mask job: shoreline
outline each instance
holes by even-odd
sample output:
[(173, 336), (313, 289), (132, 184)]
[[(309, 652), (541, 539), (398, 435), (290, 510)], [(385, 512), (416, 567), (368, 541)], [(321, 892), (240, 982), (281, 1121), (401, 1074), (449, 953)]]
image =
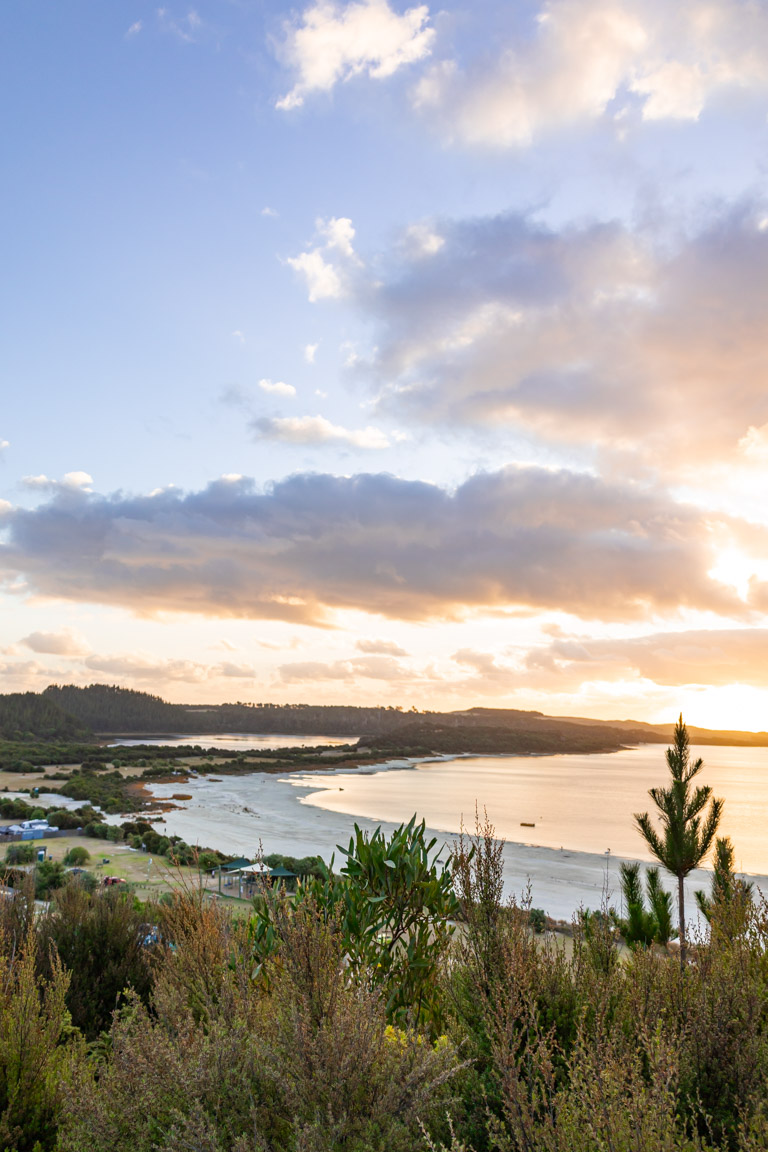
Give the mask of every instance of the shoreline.
[[(202, 775), (190, 778), (183, 786), (193, 799), (162, 814), (164, 833), (181, 836), (186, 842), (250, 857), (277, 852), (300, 857), (317, 854), (328, 862), (333, 854), (339, 860), (338, 845), (347, 846), (355, 824), (370, 833), (379, 827), (389, 835), (401, 822), (346, 814), (303, 801), (318, 790), (315, 784), (294, 779), (296, 773), (270, 774), (257, 772), (212, 779)], [(503, 851), (503, 872), (506, 898), (514, 895), (520, 902), (530, 882), (532, 907), (542, 908), (553, 919), (570, 920), (582, 906), (597, 910), (606, 902), (620, 909), (619, 863), (638, 860), (646, 868), (649, 862), (638, 855), (605, 854), (506, 840)], [(355, 775), (407, 768), (416, 770), (418, 764), (461, 758), (445, 755), (405, 761), (401, 758), (352, 769)], [(693, 893), (699, 888), (709, 889), (712, 871), (699, 868), (685, 880), (689, 909), (695, 909)], [(148, 789), (157, 802), (156, 813), (182, 783), (179, 777), (172, 783), (147, 782)], [(427, 824), (427, 831), (450, 850), (459, 834)], [(351, 770), (321, 765), (312, 773), (339, 778)], [(768, 894), (768, 875), (750, 874), (757, 887)], [(676, 893), (676, 883), (664, 876), (666, 887)], [(120, 822), (122, 817), (111, 817), (109, 822)]]

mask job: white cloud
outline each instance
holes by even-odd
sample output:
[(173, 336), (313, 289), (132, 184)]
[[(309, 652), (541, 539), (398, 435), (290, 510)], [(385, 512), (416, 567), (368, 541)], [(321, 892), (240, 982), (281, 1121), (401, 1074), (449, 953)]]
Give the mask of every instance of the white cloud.
[(317, 223), (318, 232), (326, 238), (326, 248), (335, 249), (344, 255), (354, 260), (358, 259), (354, 250), (352, 242), (355, 236), (355, 230), (350, 219), (345, 217), (333, 218), (326, 220), (319, 219)]
[(138, 20), (131, 25), (128, 29), (125, 34), (126, 38), (132, 37), (138, 34), (142, 30), (143, 24), (141, 20)]
[(385, 0), (363, 0), (343, 5), (327, 0), (319, 0), (305, 10), (298, 26), (288, 27), (282, 55), (298, 77), (293, 89), (276, 102), (277, 109), (290, 110), (301, 106), (309, 94), (331, 91), (336, 84), (361, 74), (377, 79), (389, 77), (403, 66), (423, 59), (430, 54), (434, 31), (426, 26), (430, 13), (426, 5), (411, 8), (399, 16)]
[(276, 209), (266, 206), (261, 209), (261, 215), (267, 217), (274, 218), (278, 217), (279, 214)]
[(65, 474), (62, 481), (63, 486), (72, 489), (90, 491), (90, 486), (93, 482), (93, 478), (87, 473), (83, 471), (73, 471)]
[(445, 245), (445, 240), (427, 224), (422, 222), (411, 225), (406, 229), (404, 236), (406, 254), (412, 259), (422, 259), (436, 254)]
[(337, 218), (320, 219), (316, 222), (317, 233), (323, 238), (323, 242), (287, 260), (288, 265), (304, 277), (308, 290), (310, 303), (325, 298), (339, 298), (347, 292), (349, 280), (356, 269), (363, 266), (352, 245), (355, 233), (351, 220), (345, 217)]
[(287, 397), (296, 397), (296, 392), (295, 387), (281, 381), (274, 382), (269, 379), (261, 379), (259, 382), (259, 388), (266, 393)]
[(10, 445), (10, 442), (7, 440), (0, 440), (0, 455), (4, 453)]
[(315, 343), (316, 344), (307, 344), (304, 349), (304, 355), (305, 361), (309, 364), (315, 364), (316, 354), (319, 344)]
[(639, 106), (642, 120), (678, 119), (695, 120), (719, 93), (728, 89), (768, 93), (768, 10), (765, 5), (738, 0), (680, 0), (672, 5), (665, 0), (550, 0), (539, 4), (532, 36), (525, 32), (503, 44), (494, 61), (482, 60), (462, 68), (456, 60), (439, 61), (424, 75), (414, 90), (416, 107), (437, 113), (448, 136), (467, 143), (503, 147), (527, 145), (544, 131), (602, 117), (613, 104), (615, 116)]
[(231, 334), (232, 337), (237, 339), (241, 345), (245, 345), (246, 341), (244, 334), (239, 330), (234, 330)]
[(385, 434), (380, 430), (369, 426), (363, 429), (351, 430), (334, 424), (321, 415), (316, 416), (273, 418), (259, 418), (253, 421), (253, 427), (259, 438), (279, 440), (285, 442), (299, 444), (333, 444), (365, 449), (383, 449), (389, 447), (389, 442)]
[(343, 293), (341, 278), (332, 264), (325, 260), (320, 249), (300, 253), (298, 257), (289, 257), (287, 263), (305, 278), (310, 302), (315, 302), (320, 299), (341, 297)]
[(86, 493), (91, 491), (90, 486), (93, 482), (93, 478), (87, 473), (83, 471), (73, 471), (65, 474), (61, 481), (57, 481), (48, 477), (44, 474), (34, 475), (23, 477), (21, 482), (25, 487), (35, 490), (59, 490), (80, 491)]

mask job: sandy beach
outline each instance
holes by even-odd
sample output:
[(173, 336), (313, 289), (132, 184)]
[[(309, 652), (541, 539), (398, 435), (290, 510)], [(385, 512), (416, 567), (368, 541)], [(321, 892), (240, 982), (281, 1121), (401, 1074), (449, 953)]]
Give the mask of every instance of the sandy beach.
[[(339, 845), (347, 845), (354, 823), (371, 832), (378, 826), (390, 832), (396, 823), (354, 816), (329, 810), (301, 801), (318, 791), (318, 782), (309, 783), (302, 779), (256, 773), (248, 775), (212, 779), (203, 777), (187, 780), (183, 790), (193, 797), (177, 809), (163, 813), (165, 833), (179, 835), (189, 843), (252, 857), (259, 853), (281, 852), (299, 857), (316, 853), (328, 861)], [(580, 906), (598, 909), (608, 892), (608, 902), (620, 908), (619, 863), (632, 857), (582, 852), (509, 842), (504, 847), (504, 873), (507, 895), (520, 896), (530, 881), (532, 903), (557, 919), (570, 919)], [(690, 874), (686, 887), (693, 916), (693, 892), (698, 888), (709, 888), (710, 874), (703, 869)], [(148, 785), (156, 799), (166, 799), (179, 790), (179, 783)], [(436, 828), (430, 831), (451, 849), (456, 833)], [(768, 894), (768, 876), (755, 876), (756, 884)]]

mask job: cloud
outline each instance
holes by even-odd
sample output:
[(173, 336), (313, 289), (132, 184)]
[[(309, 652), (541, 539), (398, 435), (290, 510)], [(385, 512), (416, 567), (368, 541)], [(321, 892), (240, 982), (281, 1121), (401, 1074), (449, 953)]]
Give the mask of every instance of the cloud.
[(473, 610), (558, 609), (592, 619), (627, 621), (691, 608), (750, 619), (750, 609), (734, 590), (709, 575), (719, 551), (741, 532), (740, 545), (768, 551), (764, 530), (674, 500), (664, 491), (563, 470), (512, 467), (473, 476), (454, 491), (384, 474), (296, 474), (260, 492), (249, 479), (215, 481), (201, 491), (185, 494), (176, 489), (159, 490), (154, 496), (82, 495), (75, 501), (61, 491), (33, 509), (13, 508), (5, 517), (7, 543), (0, 544), (0, 575), (10, 582), (23, 577), (30, 592), (69, 600), (115, 604), (143, 612), (182, 612), (327, 625), (337, 610), (354, 609), (395, 619), (421, 620), (459, 617)]
[(21, 483), (26, 487), (33, 490), (54, 491), (59, 490), (88, 493), (92, 491), (91, 486), (94, 480), (89, 474), (83, 471), (73, 471), (65, 474), (61, 481), (50, 479), (44, 474), (23, 477)]
[(213, 665), (208, 665), (185, 659), (160, 659), (134, 654), (102, 655), (92, 654), (83, 661), (84, 667), (99, 674), (143, 681), (180, 681), (190, 683), (200, 683), (220, 677), (229, 678), (254, 679), (254, 668), (250, 665), (241, 665), (226, 661)]
[(335, 425), (324, 417), (316, 416), (273, 418), (257, 418), (253, 420), (252, 426), (259, 439), (271, 439), (294, 444), (331, 445), (342, 445), (355, 448), (376, 450), (387, 448), (390, 444), (385, 434), (378, 429), (369, 426), (363, 429), (354, 430)]
[(296, 388), (281, 381), (275, 382), (269, 379), (261, 379), (259, 382), (259, 388), (266, 393), (288, 397), (296, 397)]
[(486, 54), (463, 65), (455, 58), (438, 61), (424, 73), (413, 92), (416, 107), (435, 116), (448, 138), (467, 144), (506, 148), (528, 146), (544, 132), (587, 123), (609, 115), (621, 117), (634, 113), (640, 120), (695, 120), (723, 92), (745, 90), (764, 98), (768, 91), (768, 12), (764, 4), (738, 0), (681, 0), (673, 5), (661, 0), (550, 0), (539, 5), (529, 26), (518, 20), (516, 28), (490, 60)]
[(304, 349), (304, 359), (309, 364), (315, 364), (316, 352), (320, 344), (316, 343), (314, 344), (307, 344)]
[(551, 441), (633, 454), (669, 475), (755, 454), (763, 449), (768, 418), (768, 338), (763, 317), (768, 313), (768, 231), (759, 229), (760, 206), (744, 202), (709, 219), (698, 231), (662, 243), (617, 223), (580, 225), (554, 230), (521, 213), (441, 224), (444, 245), (429, 260), (399, 262), (375, 291), (360, 292), (360, 304), (375, 321), (376, 352), (367, 366), (382, 406), (407, 419), (460, 427), (508, 425)]
[(529, 680), (538, 673), (543, 673), (547, 687), (554, 688), (563, 682), (579, 685), (585, 681), (607, 681), (643, 678), (661, 685), (679, 686), (683, 685), (722, 686), (740, 683), (768, 689), (768, 628), (720, 629), (667, 632), (646, 636), (621, 639), (595, 639), (587, 637), (563, 637), (554, 639), (549, 645), (530, 651), (525, 661), (524, 676)]
[(241, 345), (245, 345), (246, 339), (242, 331), (238, 330), (234, 330), (231, 334), (232, 337), (237, 339)]
[(412, 680), (414, 675), (401, 667), (397, 660), (383, 656), (368, 656), (326, 663), (309, 661), (288, 663), (280, 666), (277, 671), (280, 679), (287, 683), (310, 682), (326, 680), (351, 680), (359, 677), (387, 681)]
[(279, 214), (273, 207), (266, 206), (261, 209), (261, 215), (267, 217), (273, 218), (277, 218)]
[(229, 678), (254, 679), (254, 670), (252, 665), (240, 664), (235, 664), (231, 662), (223, 662), (213, 670), (215, 674)]
[(10, 442), (7, 440), (0, 440), (0, 458), (10, 446)]
[(344, 293), (341, 277), (333, 265), (324, 258), (320, 249), (316, 249), (300, 253), (297, 257), (289, 257), (286, 262), (296, 271), (304, 277), (308, 291), (309, 301), (314, 302), (321, 299), (341, 297)]
[(90, 650), (84, 640), (67, 629), (59, 633), (34, 632), (20, 640), (21, 644), (33, 651), (42, 654), (52, 654), (74, 658), (83, 656)]
[(363, 0), (343, 5), (321, 0), (304, 10), (300, 25), (286, 26), (286, 39), (280, 54), (298, 77), (294, 87), (275, 104), (278, 109), (289, 110), (302, 106), (307, 96), (320, 92), (330, 92), (336, 84), (363, 74), (375, 79), (384, 79), (394, 74), (399, 68), (423, 59), (430, 54), (434, 31), (426, 26), (430, 13), (426, 5), (410, 8), (399, 16), (385, 0)]
[(395, 643), (382, 640), (373, 640), (361, 639), (356, 642), (356, 648), (363, 653), (374, 655), (386, 655), (400, 657), (404, 657), (409, 654)]
[(131, 25), (128, 29), (125, 34), (125, 38), (130, 38), (136, 35), (141, 32), (143, 25), (141, 20), (138, 20)]
[(404, 232), (404, 248), (408, 258), (417, 260), (423, 259), (436, 254), (444, 245), (445, 239), (424, 222), (411, 225)]
[(355, 271), (363, 266), (353, 247), (355, 231), (350, 218), (331, 218), (327, 220), (321, 218), (316, 221), (316, 229), (321, 239), (320, 243), (295, 257), (288, 257), (286, 263), (304, 278), (308, 290), (309, 302), (315, 302), (322, 299), (343, 297), (350, 290)]
[(167, 8), (158, 8), (157, 15), (161, 28), (173, 35), (183, 43), (192, 43), (196, 41), (204, 26), (203, 22), (198, 13), (193, 8), (183, 17), (177, 19), (171, 16)]

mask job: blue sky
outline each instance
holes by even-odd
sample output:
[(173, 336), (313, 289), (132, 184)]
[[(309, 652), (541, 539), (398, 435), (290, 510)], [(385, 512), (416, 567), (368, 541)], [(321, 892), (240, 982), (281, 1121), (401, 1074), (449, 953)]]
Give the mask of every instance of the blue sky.
[(764, 727), (768, 633), (768, 389), (766, 385), (768, 4), (758, 1), (585, 0), (410, 7), (381, 0), (289, 6), (233, 0), (167, 7), (82, 2), (6, 4), (0, 13), (0, 144), (3, 152), (0, 377), (0, 576), (0, 691), (103, 680), (149, 689), (178, 700), (350, 700), (434, 707), (489, 704), (663, 720), (683, 708), (691, 722)]

